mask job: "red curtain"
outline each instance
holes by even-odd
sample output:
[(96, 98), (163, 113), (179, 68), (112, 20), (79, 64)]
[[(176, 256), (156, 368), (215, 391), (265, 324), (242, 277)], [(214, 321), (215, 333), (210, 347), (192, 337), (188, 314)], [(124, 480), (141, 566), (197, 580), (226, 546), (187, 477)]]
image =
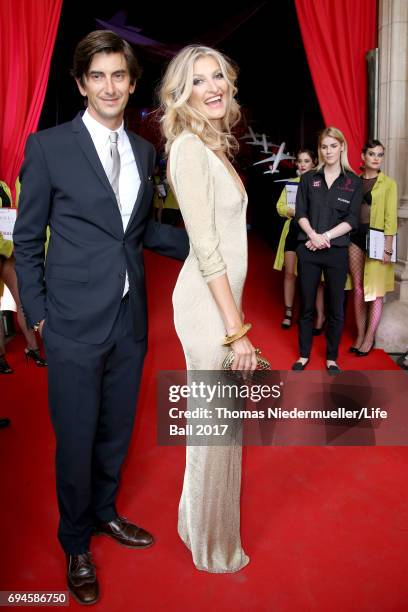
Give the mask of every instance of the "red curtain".
[(318, 100), (326, 126), (332, 125), (340, 129), (345, 135), (349, 148), (349, 160), (354, 169), (358, 170), (361, 160), (360, 153), (367, 135), (367, 91), (365, 53), (376, 46), (377, 34), (376, 14), (377, 8), (377, 0), (295, 0), (297, 13), (305, 49)]
[(2, 88), (0, 99), (0, 179), (5, 181), (13, 190), (23, 159), (25, 143), (29, 134), (37, 129), (46, 90), (52, 53), (55, 41), (62, 4), (62, 0), (0, 0), (0, 27), (1, 35), (0, 58), (0, 69)]

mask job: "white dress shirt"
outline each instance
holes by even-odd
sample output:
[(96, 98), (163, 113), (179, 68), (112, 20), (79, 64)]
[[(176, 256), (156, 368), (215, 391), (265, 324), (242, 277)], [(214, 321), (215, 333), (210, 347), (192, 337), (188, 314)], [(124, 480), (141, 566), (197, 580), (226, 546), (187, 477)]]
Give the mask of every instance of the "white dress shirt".
[[(119, 181), (119, 198), (121, 205), (120, 213), (122, 218), (123, 228), (125, 232), (138, 195), (141, 181), (130, 142), (125, 130), (122, 122), (121, 126), (115, 130), (118, 134), (118, 149), (120, 157), (121, 165)], [(91, 116), (87, 109), (81, 118), (89, 132), (95, 147), (97, 154), (108, 177), (111, 167), (112, 161), (110, 151), (110, 145), (109, 134), (113, 131), (100, 123)], [(126, 270), (126, 276), (123, 296), (127, 293), (129, 289), (128, 275)]]

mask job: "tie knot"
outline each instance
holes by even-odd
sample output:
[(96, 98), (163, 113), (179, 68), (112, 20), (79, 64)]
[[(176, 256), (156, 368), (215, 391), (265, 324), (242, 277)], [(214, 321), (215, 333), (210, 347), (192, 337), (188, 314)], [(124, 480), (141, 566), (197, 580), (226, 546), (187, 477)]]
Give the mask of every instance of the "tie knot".
[(110, 132), (109, 137), (111, 143), (113, 144), (117, 144), (118, 140), (118, 132)]

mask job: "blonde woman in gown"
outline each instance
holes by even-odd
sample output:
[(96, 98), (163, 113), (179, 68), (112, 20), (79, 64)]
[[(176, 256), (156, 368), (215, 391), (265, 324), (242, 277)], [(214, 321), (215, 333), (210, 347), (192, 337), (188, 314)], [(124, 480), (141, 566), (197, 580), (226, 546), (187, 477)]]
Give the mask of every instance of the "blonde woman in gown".
[[(234, 98), (236, 73), (228, 60), (218, 52), (206, 47), (188, 46), (171, 61), (163, 80), (160, 93), (163, 112), (163, 129), (167, 142), (169, 179), (176, 195), (190, 240), (190, 252), (180, 273), (173, 295), (175, 328), (184, 350), (187, 370), (219, 370), (228, 349), (221, 344), (224, 336), (242, 333), (244, 323), (241, 308), (242, 295), (247, 269), (246, 194), (242, 183), (227, 157), (237, 145), (230, 132), (231, 124), (239, 119), (239, 108)], [(227, 446), (187, 446), (185, 475), (179, 510), (178, 533), (191, 552), (197, 569), (213, 572), (236, 572), (250, 561), (241, 546), (240, 531), (241, 446), (238, 437)], [(254, 350), (248, 336), (244, 335), (231, 344), (235, 354), (233, 369), (252, 370), (257, 366)]]

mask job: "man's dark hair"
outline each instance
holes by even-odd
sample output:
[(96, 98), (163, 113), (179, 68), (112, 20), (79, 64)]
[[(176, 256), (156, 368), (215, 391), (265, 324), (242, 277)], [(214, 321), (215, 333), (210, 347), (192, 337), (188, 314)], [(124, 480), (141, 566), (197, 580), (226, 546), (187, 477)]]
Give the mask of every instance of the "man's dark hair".
[(97, 30), (90, 33), (78, 43), (74, 53), (73, 66), (71, 73), (74, 78), (79, 80), (82, 85), (84, 85), (83, 77), (87, 75), (93, 58), (96, 53), (120, 53), (124, 55), (129, 73), (131, 84), (134, 85), (141, 74), (141, 70), (137, 60), (129, 43), (110, 30)]

